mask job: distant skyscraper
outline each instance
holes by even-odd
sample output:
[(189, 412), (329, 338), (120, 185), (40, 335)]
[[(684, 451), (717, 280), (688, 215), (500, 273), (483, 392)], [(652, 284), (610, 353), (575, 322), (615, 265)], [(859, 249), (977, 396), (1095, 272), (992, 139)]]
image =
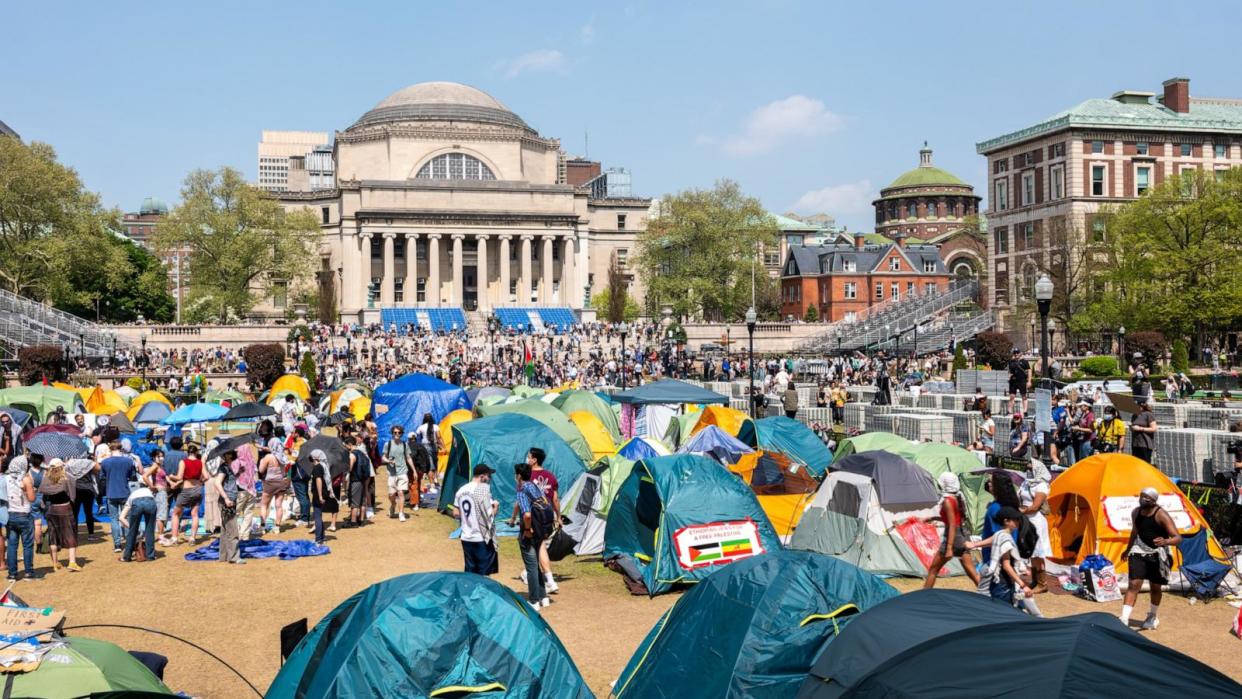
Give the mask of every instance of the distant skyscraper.
[(257, 147), (258, 163), (258, 178), (256, 183), (260, 188), (278, 192), (289, 191), (290, 157), (304, 158), (311, 189), (331, 188), (331, 183), (324, 187), (315, 186), (322, 178), (324, 159), (327, 165), (327, 179), (331, 181), (331, 148), (327, 132), (278, 131), (263, 130)]

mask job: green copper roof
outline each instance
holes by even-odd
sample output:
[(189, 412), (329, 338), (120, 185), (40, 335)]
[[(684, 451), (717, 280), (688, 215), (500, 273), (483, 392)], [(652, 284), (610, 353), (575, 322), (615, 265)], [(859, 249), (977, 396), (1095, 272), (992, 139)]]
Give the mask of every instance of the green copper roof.
[(900, 176), (884, 189), (901, 187), (947, 185), (969, 186), (957, 177), (950, 173), (940, 168), (932, 166), (920, 166)]
[(1162, 131), (1221, 133), (1242, 133), (1242, 100), (1220, 100), (1192, 98), (1188, 113), (1175, 112), (1156, 102), (1136, 102), (1132, 100), (1104, 99), (1089, 99), (1070, 109), (1059, 113), (1037, 124), (976, 144), (977, 152), (981, 154), (1067, 128), (1080, 127)]
[(794, 231), (817, 232), (822, 229), (818, 226), (807, 223), (785, 216), (769, 212), (769, 214), (775, 221), (778, 228), (782, 231)]

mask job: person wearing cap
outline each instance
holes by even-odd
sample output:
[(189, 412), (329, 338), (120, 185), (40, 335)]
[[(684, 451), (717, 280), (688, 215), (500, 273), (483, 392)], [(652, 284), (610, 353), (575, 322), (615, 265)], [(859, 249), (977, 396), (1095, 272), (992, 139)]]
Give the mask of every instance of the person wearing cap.
[(1158, 608), (1162, 598), (1162, 585), (1168, 584), (1168, 574), (1171, 557), (1168, 547), (1180, 544), (1182, 539), (1169, 513), (1158, 504), (1159, 493), (1154, 487), (1144, 487), (1139, 494), (1139, 506), (1133, 510), (1130, 536), (1126, 548), (1129, 580), (1120, 618), (1123, 624), (1129, 625), (1131, 615), (1144, 581), (1150, 582), (1151, 607), (1146, 618), (1140, 627), (1144, 630), (1155, 630), (1158, 626)]
[(1080, 399), (1075, 406), (1074, 413), (1070, 426), (1071, 440), (1074, 454), (1071, 458), (1071, 464), (1088, 457), (1093, 453), (1093, 446), (1095, 422), (1095, 417), (1090, 399)]
[(1031, 370), (1029, 362), (1022, 357), (1019, 349), (1015, 348), (1012, 351), (1012, 357), (1008, 364), (1009, 379), (1008, 386), (1008, 409), (1010, 413), (1015, 413), (1015, 401), (1020, 398), (1021, 402), (1021, 413), (1026, 414), (1028, 407), (1028, 396), (1031, 386)]
[(491, 497), (490, 480), (495, 471), (487, 465), (480, 463), (474, 467), (472, 480), (459, 488), (455, 494), (452, 507), (452, 515), (461, 521), (461, 542), (463, 550), (465, 572), (486, 576), (498, 573), (498, 554), (495, 535), (495, 517), (500, 504)]
[(1154, 436), (1157, 430), (1156, 418), (1150, 407), (1150, 398), (1147, 394), (1136, 398), (1141, 410), (1131, 417), (1130, 430), (1132, 434), (1131, 445), (1131, 454), (1147, 463), (1152, 463), (1154, 447)]
[(923, 589), (934, 588), (940, 569), (955, 557), (960, 559), (963, 569), (973, 582), (978, 586), (980, 579), (972, 556), (967, 546), (968, 538), (963, 524), (964, 520), (965, 501), (961, 491), (960, 482), (956, 474), (947, 471), (939, 476), (938, 481), (939, 488), (942, 494), (939, 515), (931, 519), (937, 519), (943, 522), (944, 531), (940, 547), (928, 567)]

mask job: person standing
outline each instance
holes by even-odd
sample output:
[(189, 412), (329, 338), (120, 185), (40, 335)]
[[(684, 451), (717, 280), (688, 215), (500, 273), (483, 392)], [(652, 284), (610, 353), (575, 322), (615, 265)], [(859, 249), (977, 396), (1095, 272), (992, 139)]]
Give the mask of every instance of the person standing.
[(17, 555), (19, 542), (22, 548), (24, 569), (26, 578), (37, 578), (34, 568), (34, 540), (31, 510), (36, 496), (33, 480), (28, 472), (29, 468), (29, 460), (40, 455), (30, 455), (29, 457), (19, 456), (13, 458), (10, 462), (5, 476), (8, 496), (7, 555), (8, 581), (13, 582), (18, 580)]
[(292, 394), (286, 396), (279, 409), (279, 414), (283, 428), (287, 434), (293, 433), (297, 417), (297, 408), (294, 397)]
[(425, 413), (422, 422), (415, 431), (414, 436), (416, 443), (424, 452), (426, 460), (415, 457), (413, 462), (415, 467), (415, 480), (410, 491), (410, 497), (415, 511), (420, 509), (422, 493), (423, 479), (437, 468), (438, 454), (441, 436), (431, 413)]
[(848, 393), (841, 383), (838, 381), (833, 383), (832, 394), (832, 421), (834, 425), (844, 425), (844, 408), (848, 400)]
[(992, 417), (990, 410), (985, 407), (981, 413), (981, 423), (979, 426), (979, 436), (978, 445), (979, 449), (987, 454), (994, 454), (995, 445), (996, 424)]
[[(262, 480), (261, 507), (260, 505), (261, 520), (260, 527), (266, 531), (280, 531), (284, 521), (283, 502), (285, 493), (289, 490), (290, 484), (285, 472), (283, 441), (276, 437), (272, 437), (267, 444), (260, 446), (259, 451), (261, 456), (258, 466), (258, 472)], [(268, 526), (269, 509), (271, 509), (274, 519), (273, 524)]]
[(465, 572), (488, 576), (498, 572), (498, 556), (495, 537), (495, 518), (500, 503), (492, 499), (490, 488), (490, 477), (495, 471), (485, 464), (477, 464), (473, 470), (473, 478), (456, 492), (453, 503), (453, 516), (461, 520), (461, 541), (463, 549)]
[[(543, 449), (537, 447), (533, 447), (528, 451), (527, 462), (532, 471), (531, 480), (539, 489), (547, 501), (551, 504), (554, 515), (554, 527), (559, 529), (561, 521), (559, 495), (559, 484), (554, 474), (543, 467), (547, 456)], [(552, 572), (550, 558), (548, 552), (551, 537), (543, 540), (539, 552), (539, 564), (545, 580), (545, 587), (548, 593), (557, 593), (559, 589)]]
[(111, 441), (108, 446), (110, 455), (99, 464), (105, 484), (105, 495), (107, 499), (114, 553), (121, 553), (123, 542), (123, 527), (120, 520), (120, 511), (125, 505), (130, 493), (129, 482), (137, 479), (137, 474), (133, 458), (123, 453), (122, 446), (119, 441)]
[(1009, 379), (1008, 384), (1008, 408), (1010, 413), (1018, 412), (1015, 408), (1015, 404), (1019, 399), (1021, 403), (1021, 412), (1024, 416), (1028, 409), (1028, 397), (1031, 386), (1031, 374), (1029, 362), (1022, 357), (1020, 349), (1014, 348), (1012, 352), (1012, 357), (1008, 364)]
[(324, 451), (316, 449), (311, 454), (311, 462), (312, 466), (309, 481), (308, 493), (310, 522), (313, 527), (314, 542), (318, 545), (323, 545), (325, 540), (323, 518), (326, 503), (332, 502), (335, 507), (335, 501), (328, 477), (327, 455)]
[(180, 459), (174, 475), (169, 475), (169, 485), (179, 490), (171, 516), (171, 530), (168, 536), (173, 545), (181, 542), (181, 519), (183, 511), (188, 508), (191, 514), (191, 529), (189, 539), (192, 543), (197, 542), (199, 527), (199, 506), (204, 501), (203, 474), (204, 466), (200, 458), (197, 445), (190, 445), (187, 453)]
[(349, 451), (349, 468), (348, 501), (350, 510), (349, 517), (346, 523), (346, 527), (360, 527), (365, 523), (366, 489), (367, 480), (370, 476), (370, 460), (361, 446), (358, 438), (352, 435), (347, 437), (345, 443)]
[(389, 518), (395, 518), (402, 522), (406, 521), (405, 504), (409, 487), (409, 474), (413, 464), (408, 445), (404, 438), (404, 429), (400, 426), (393, 426), (391, 433), (391, 438), (386, 445), (382, 459), (387, 468), (388, 475), (387, 479), (389, 499)]
[(1146, 487), (1139, 493), (1139, 506), (1132, 511), (1132, 523), (1130, 535), (1126, 548), (1129, 580), (1120, 618), (1123, 624), (1129, 626), (1130, 617), (1144, 581), (1150, 583), (1151, 607), (1146, 618), (1140, 627), (1144, 630), (1156, 630), (1159, 624), (1158, 610), (1162, 597), (1162, 586), (1168, 583), (1168, 574), (1171, 558), (1168, 547), (1180, 544), (1182, 539), (1170, 515), (1158, 503), (1159, 493), (1155, 488)]
[(214, 497), (218, 498), (221, 521), (221, 528), (218, 548), (220, 561), (233, 564), (245, 564), (240, 555), (240, 542), (236, 506), (238, 491), (237, 477), (233, 468), (233, 463), (237, 457), (236, 450), (227, 450), (222, 457), (220, 467), (210, 482)]
[(1094, 450), (1093, 444), (1095, 433), (1094, 429), (1096, 420), (1091, 403), (1085, 400), (1079, 400), (1076, 406), (1074, 415), (1070, 427), (1072, 446), (1074, 451), (1073, 462), (1082, 460), (1090, 456)]
[(1125, 423), (1117, 418), (1117, 412), (1114, 406), (1110, 405), (1105, 407), (1103, 418), (1097, 421), (1095, 428), (1098, 443), (1100, 447), (1099, 451), (1106, 453), (1124, 452), (1126, 429)]
[(1130, 428), (1132, 433), (1131, 448), (1131, 454), (1149, 464), (1152, 463), (1154, 448), (1154, 437), (1157, 431), (1156, 417), (1152, 411), (1149, 396), (1143, 395), (1137, 399), (1141, 411), (1132, 416)]
[(944, 524), (944, 532), (941, 545), (928, 567), (923, 589), (930, 589), (934, 587), (941, 568), (955, 557), (959, 559), (965, 573), (978, 586), (979, 576), (967, 545), (968, 539), (963, 525), (965, 504), (958, 476), (949, 470), (939, 475), (938, 484), (942, 494), (939, 516), (932, 519), (938, 519)]
[(294, 432), (288, 439), (286, 445), (286, 462), (294, 465), (289, 469), (289, 473), (292, 490), (298, 505), (298, 513), (294, 522), (295, 526), (309, 525), (311, 507), (309, 493), (309, 479), (296, 464), (297, 457), (301, 451), (301, 447), (308, 440), (307, 426), (298, 423)]
[(783, 399), (783, 407), (786, 418), (795, 419), (799, 408), (799, 398), (796, 387), (793, 383), (788, 383), (785, 389)]
[(1043, 593), (1048, 591), (1045, 579), (1045, 559), (1051, 556), (1050, 534), (1044, 510), (1047, 509), (1047, 498), (1050, 492), (1051, 475), (1046, 466), (1040, 461), (1032, 459), (1026, 473), (1026, 478), (1019, 490), (1019, 502), (1022, 514), (1026, 515), (1038, 534), (1038, 541), (1030, 558), (1032, 585), (1034, 593)]
[[(515, 509), (520, 523), (519, 546), (523, 562), (525, 578), (528, 588), (528, 602), (536, 609), (548, 606), (552, 603), (547, 596), (544, 577), (540, 574), (539, 555), (543, 542), (537, 535), (533, 519), (533, 509), (537, 502), (547, 504), (542, 492), (532, 481), (532, 469), (529, 463), (519, 463), (514, 466), (517, 489)], [(10, 550), (10, 560), (13, 560), (13, 554)], [(511, 519), (509, 524), (514, 524), (515, 520)]]
[(72, 518), (74, 508), (72, 504), (77, 492), (75, 480), (66, 473), (64, 461), (53, 458), (38, 490), (44, 500), (49, 528), (49, 549), (52, 560), (53, 571), (57, 571), (61, 568), (58, 558), (58, 549), (65, 549), (68, 554), (68, 568), (72, 571), (80, 571), (76, 556), (77, 540), (75, 523)]
[(1013, 459), (1022, 460), (1026, 458), (1030, 442), (1030, 432), (1022, 414), (1014, 413), (1011, 418), (1011, 427), (1009, 437), (1008, 456)]
[(153, 492), (144, 482), (131, 492), (119, 516), (126, 531), (126, 543), (120, 559), (123, 563), (132, 561), (140, 529), (143, 533), (143, 548), (139, 553), (144, 557), (139, 560), (151, 561), (155, 560), (155, 527), (157, 515), (157, 506)]

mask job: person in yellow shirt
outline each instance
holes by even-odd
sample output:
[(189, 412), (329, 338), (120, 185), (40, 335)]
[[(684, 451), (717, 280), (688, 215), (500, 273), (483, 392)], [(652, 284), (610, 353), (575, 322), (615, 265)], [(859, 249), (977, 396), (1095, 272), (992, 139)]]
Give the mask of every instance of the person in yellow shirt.
[(1096, 435), (1099, 445), (1097, 451), (1108, 453), (1123, 452), (1126, 435), (1126, 427), (1124, 421), (1118, 419), (1116, 408), (1112, 406), (1106, 406), (1104, 417), (1098, 420), (1095, 425)]
[(844, 420), (844, 407), (848, 399), (848, 392), (838, 383), (834, 383), (831, 393), (832, 419), (834, 424), (843, 424)]

